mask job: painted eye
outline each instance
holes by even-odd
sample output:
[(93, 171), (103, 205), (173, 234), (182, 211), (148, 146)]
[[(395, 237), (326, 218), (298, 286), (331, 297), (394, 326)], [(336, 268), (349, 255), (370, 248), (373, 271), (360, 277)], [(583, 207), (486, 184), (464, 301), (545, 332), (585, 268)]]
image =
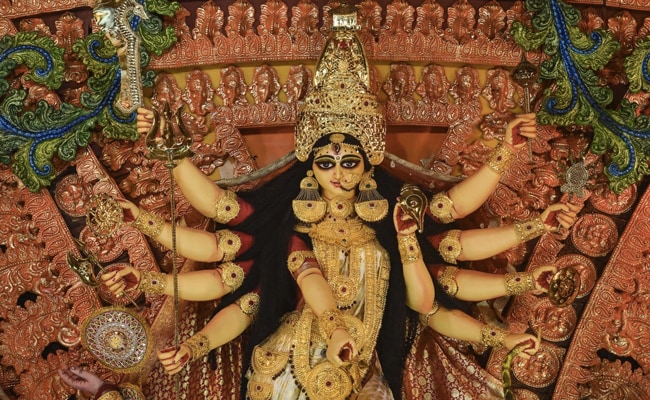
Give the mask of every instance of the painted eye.
[(330, 161), (320, 161), (315, 163), (317, 165), (319, 169), (323, 170), (327, 170), (332, 168), (335, 165), (334, 162)]
[(355, 160), (344, 160), (341, 162), (341, 166), (344, 168), (348, 169), (352, 169), (359, 165), (359, 161)]

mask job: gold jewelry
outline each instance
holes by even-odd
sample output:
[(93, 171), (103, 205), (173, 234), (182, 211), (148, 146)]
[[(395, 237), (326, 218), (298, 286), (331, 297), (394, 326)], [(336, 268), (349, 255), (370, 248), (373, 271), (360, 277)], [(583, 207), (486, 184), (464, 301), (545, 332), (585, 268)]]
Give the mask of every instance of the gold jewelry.
[(97, 400), (123, 400), (122, 396), (118, 390), (112, 390), (101, 395)]
[(527, 241), (535, 238), (541, 235), (547, 231), (540, 216), (539, 216), (520, 221), (514, 222), (513, 225), (518, 238), (523, 243)]
[(417, 222), (418, 232), (422, 233), (424, 228), (424, 217), (428, 204), (428, 200), (422, 190), (417, 185), (409, 184), (404, 184), (400, 191), (400, 205), (403, 211)]
[(231, 231), (227, 229), (223, 229), (216, 232), (218, 244), (218, 247), (222, 250), (223, 254), (223, 262), (233, 261), (236, 258), (237, 254), (241, 247), (241, 239), (236, 234)]
[(123, 210), (117, 200), (106, 193), (102, 193), (91, 196), (88, 200), (86, 215), (86, 224), (91, 231), (98, 237), (109, 237), (116, 233), (122, 225), (123, 221)]
[(432, 215), (436, 218), (442, 223), (446, 224), (454, 221), (452, 214), (453, 206), (453, 202), (446, 192), (439, 192), (432, 196), (431, 201), (429, 205), (429, 209)]
[(334, 217), (338, 219), (343, 219), (348, 217), (352, 214), (353, 206), (352, 201), (338, 196), (328, 201), (328, 210), (330, 214)]
[(438, 302), (434, 300), (433, 305), (432, 303), (432, 308), (426, 315), (422, 314), (420, 316), (420, 320), (423, 325), (428, 326), (429, 326), (430, 320), (432, 316), (436, 314), (439, 310), (439, 306)]
[(371, 170), (363, 177), (359, 186), (359, 192), (354, 207), (357, 215), (362, 219), (369, 222), (377, 222), (384, 218), (388, 213), (389, 204), (387, 200), (381, 196), (377, 190), (377, 186), (376, 182), (372, 177), (373, 171)]
[(229, 292), (233, 292), (241, 286), (244, 280), (245, 276), (244, 270), (238, 265), (232, 262), (227, 262), (220, 265), (222, 282), (228, 288)]
[(204, 334), (200, 333), (197, 333), (185, 341), (184, 344), (189, 347), (192, 353), (192, 359), (193, 361), (201, 359), (204, 356), (209, 353), (210, 349), (208, 337)]
[(488, 158), (486, 162), (487, 166), (498, 174), (503, 175), (507, 172), (515, 157), (515, 152), (502, 144), (503, 143), (499, 143), (495, 148)]
[(462, 253), (462, 244), (460, 240), (461, 230), (449, 230), (444, 236), (440, 242), (438, 250), (442, 257), (445, 262), (456, 265), (458, 256)]
[(417, 260), (422, 258), (422, 256), (419, 244), (415, 234), (403, 235), (398, 234), (397, 237), (399, 253), (401, 258), (402, 264), (406, 264)]
[(491, 347), (500, 347), (504, 345), (505, 340), (507, 332), (503, 329), (486, 324), (481, 328), (481, 336), (480, 343), (486, 346)]
[(243, 313), (253, 318), (254, 318), (257, 313), (259, 309), (260, 295), (251, 292), (244, 295), (234, 302), (239, 306)]
[(341, 314), (339, 310), (331, 308), (324, 311), (319, 318), (320, 327), (324, 338), (329, 341), (332, 335), (335, 330), (340, 328), (347, 329), (345, 324), (340, 314)]
[(248, 384), (248, 388), (247, 393), (251, 400), (266, 400), (271, 399), (272, 394), (273, 390), (273, 383), (260, 382), (251, 380)]
[(329, 136), (330, 143), (319, 147), (313, 148), (314, 159), (316, 159), (324, 153), (330, 150), (335, 145), (334, 151), (338, 153), (342, 151), (349, 153), (360, 153), (358, 145), (350, 144), (344, 142), (345, 136), (339, 133), (334, 133)]
[(441, 276), (437, 279), (440, 284), (445, 292), (449, 294), (450, 296), (455, 297), (458, 291), (458, 287), (456, 279), (456, 275), (458, 271), (458, 267), (445, 267)]
[(308, 372), (307, 376), (306, 389), (310, 399), (321, 400), (340, 400), (348, 398), (353, 389), (353, 382), (350, 376), (345, 369), (337, 367), (327, 360), (318, 364)]
[(383, 159), (385, 148), (386, 124), (382, 109), (375, 94), (370, 91), (370, 72), (361, 41), (351, 26), (331, 31), (317, 65), (312, 89), (305, 97), (304, 102), (298, 112), (295, 133), (295, 152), (297, 159), (304, 162), (308, 159), (314, 145), (320, 138), (332, 133), (339, 133), (351, 135), (359, 141), (371, 165), (379, 165)]
[(273, 378), (277, 377), (285, 368), (289, 360), (289, 353), (273, 351), (259, 346), (255, 346), (251, 362), (251, 366), (255, 374), (259, 374), (269, 376)]
[(139, 215), (132, 224), (133, 227), (137, 229), (144, 234), (154, 239), (158, 237), (161, 232), (165, 222), (162, 218), (148, 211), (141, 209)]
[(142, 271), (140, 281), (138, 287), (139, 290), (147, 294), (161, 295), (164, 294), (167, 284), (166, 274), (160, 272), (152, 271)]
[(533, 275), (532, 272), (517, 272), (513, 273), (505, 273), (505, 285), (506, 291), (508, 295), (519, 295), (527, 292), (534, 289)]
[(317, 181), (313, 176), (313, 171), (309, 170), (306, 177), (301, 180), (300, 185), (300, 191), (297, 197), (292, 202), (292, 206), (295, 216), (301, 221), (309, 223), (317, 222), (325, 215), (327, 208), (327, 204), (320, 195), (319, 190), (319, 185)]
[(236, 217), (237, 217), (240, 211), (240, 207), (236, 195), (233, 191), (229, 190), (225, 190), (224, 194), (215, 204), (215, 208), (216, 214), (213, 219), (217, 222), (222, 224), (226, 224)]
[(312, 251), (304, 250), (300, 250), (291, 252), (287, 260), (287, 265), (290, 272), (295, 279), (304, 271), (311, 268), (318, 268), (318, 264)]

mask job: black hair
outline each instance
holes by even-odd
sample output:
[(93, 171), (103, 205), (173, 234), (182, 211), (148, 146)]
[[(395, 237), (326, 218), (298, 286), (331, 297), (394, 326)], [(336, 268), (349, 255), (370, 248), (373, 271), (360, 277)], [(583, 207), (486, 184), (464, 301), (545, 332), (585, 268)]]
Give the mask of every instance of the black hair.
[[(283, 315), (295, 309), (297, 301), (297, 286), (287, 267), (287, 259), (291, 237), (296, 234), (294, 227), (298, 223), (291, 206), (291, 201), (298, 195), (300, 180), (305, 177), (313, 162), (313, 153), (306, 162), (295, 162), (287, 170), (258, 188), (237, 194), (253, 207), (254, 211), (245, 221), (232, 229), (254, 235), (255, 240), (250, 249), (240, 256), (237, 260), (253, 260), (254, 263), (240, 288), (223, 298), (215, 312), (231, 304), (243, 295), (258, 288), (261, 296), (260, 307), (254, 322), (249, 330), (243, 353), (241, 394), (245, 397), (247, 382), (245, 375), (249, 367), (253, 349), (277, 329)], [(395, 398), (399, 398), (401, 392), (404, 362), (413, 343), (419, 316), (406, 306), (406, 290), (397, 243), (397, 235), (392, 218), (392, 211), (397, 201), (403, 182), (392, 176), (382, 168), (377, 168), (374, 173), (378, 191), (389, 201), (389, 215), (380, 221), (368, 224), (375, 230), (379, 243), (389, 254), (391, 268), (386, 303), (376, 349), (383, 371)], [(442, 263), (438, 253), (428, 241), (420, 237), (419, 239), (426, 264)], [(436, 298), (441, 305), (455, 309), (458, 305), (447, 296), (434, 279), (436, 286)], [(428, 217), (426, 234), (430, 235), (450, 228), (435, 223)], [(329, 143), (329, 134), (313, 144), (315, 149)], [(349, 135), (345, 135), (344, 143), (359, 145), (358, 141)], [(368, 171), (371, 167), (364, 152), (360, 151)], [(211, 364), (216, 368), (215, 353), (211, 352)], [(309, 237), (304, 237), (305, 241), (310, 242)]]

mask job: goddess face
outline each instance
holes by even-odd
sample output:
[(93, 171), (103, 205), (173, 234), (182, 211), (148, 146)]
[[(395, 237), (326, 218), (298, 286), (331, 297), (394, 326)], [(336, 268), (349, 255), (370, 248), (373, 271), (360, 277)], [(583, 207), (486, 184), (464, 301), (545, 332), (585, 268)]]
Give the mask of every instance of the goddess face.
[(320, 186), (322, 196), (329, 200), (335, 197), (342, 197), (346, 199), (352, 199), (356, 194), (356, 188), (365, 170), (365, 166), (363, 158), (359, 152), (358, 147), (344, 143), (331, 143), (321, 148), (316, 150), (312, 167), (314, 175)]

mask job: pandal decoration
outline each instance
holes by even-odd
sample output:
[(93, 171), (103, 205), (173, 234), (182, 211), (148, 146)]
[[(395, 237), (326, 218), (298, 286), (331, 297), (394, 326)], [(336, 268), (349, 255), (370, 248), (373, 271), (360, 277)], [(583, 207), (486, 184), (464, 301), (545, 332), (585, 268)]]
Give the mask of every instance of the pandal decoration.
[(82, 344), (91, 354), (97, 360), (106, 367), (114, 371), (124, 373), (139, 372), (152, 351), (152, 339), (150, 329), (143, 317), (133, 310), (120, 306), (114, 306), (98, 309), (85, 319), (82, 325)]
[(102, 238), (111, 236), (117, 232), (122, 225), (123, 221), (123, 211), (116, 199), (105, 193), (100, 193), (90, 197), (86, 214), (86, 223), (89, 229), (98, 237)]

